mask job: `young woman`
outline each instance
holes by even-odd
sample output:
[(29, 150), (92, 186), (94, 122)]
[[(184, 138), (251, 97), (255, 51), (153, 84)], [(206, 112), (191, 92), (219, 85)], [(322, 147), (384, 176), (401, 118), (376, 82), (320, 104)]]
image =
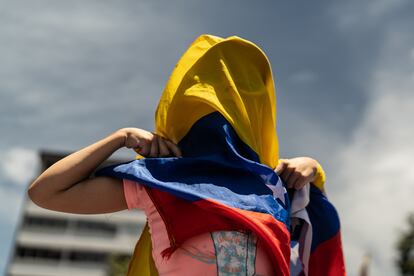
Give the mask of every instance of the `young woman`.
[[(192, 43), (175, 68), (157, 107), (155, 133), (137, 128), (122, 128), (99, 141), (68, 156), (52, 165), (33, 182), (28, 191), (30, 198), (41, 207), (57, 211), (82, 214), (106, 213), (135, 208), (143, 209), (148, 217), (148, 224), (136, 248), (129, 267), (129, 275), (289, 275), (290, 240), (288, 228), (289, 204), (285, 188), (300, 190), (309, 183), (323, 191), (325, 176), (317, 161), (309, 157), (279, 159), (276, 131), (276, 105), (273, 79), (268, 61), (263, 52), (251, 42), (235, 37), (225, 39), (204, 34)], [(105, 169), (94, 178), (90, 178), (91, 173), (114, 152), (123, 147), (134, 149), (144, 158), (122, 165)]]
[[(96, 214), (109, 213), (128, 209), (122, 184), (122, 180), (110, 177), (101, 177), (89, 178), (92, 172), (102, 163), (117, 150), (124, 147), (132, 149), (138, 148), (141, 155), (147, 157), (161, 157), (174, 156), (181, 157), (180, 149), (172, 142), (148, 131), (137, 128), (122, 128), (102, 139), (58, 161), (47, 169), (29, 186), (28, 193), (32, 201), (41, 207), (56, 211), (80, 214)], [(290, 188), (300, 189), (304, 184), (316, 181), (318, 164), (316, 160), (309, 157), (300, 157), (291, 159), (283, 159), (275, 170), (286, 184)]]

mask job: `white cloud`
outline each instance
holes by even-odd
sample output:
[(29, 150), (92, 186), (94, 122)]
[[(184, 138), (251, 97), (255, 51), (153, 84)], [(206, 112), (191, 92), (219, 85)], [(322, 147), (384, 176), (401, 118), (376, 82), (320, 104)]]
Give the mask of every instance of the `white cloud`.
[(20, 215), (23, 199), (22, 194), (14, 189), (10, 189), (7, 185), (1, 185), (7, 181), (0, 176), (0, 219), (1, 223), (0, 232), (0, 271), (4, 271), (5, 264), (8, 260), (10, 252), (9, 251), (14, 238), (14, 232), (16, 228), (18, 221), (20, 220), (21, 214)]
[[(0, 185), (0, 217), (2, 224), (4, 223), (8, 228), (12, 227), (18, 218), (19, 217), (18, 212), (22, 202), (23, 198), (21, 194), (15, 191), (4, 186)], [(3, 233), (0, 230), (0, 237)], [(0, 181), (5, 181), (0, 178)], [(2, 226), (3, 229), (3, 224)], [(0, 239), (1, 241), (1, 236)]]
[(363, 122), (356, 131), (353, 143), (343, 151), (342, 162), (345, 165), (341, 168), (343, 189), (336, 200), (342, 217), (346, 253), (350, 269), (358, 266), (364, 253), (369, 253), (373, 254), (373, 275), (394, 275), (392, 268), (395, 249), (394, 245), (398, 234), (398, 230), (403, 228), (405, 218), (408, 213), (414, 211), (414, 205), (412, 198), (414, 191), (414, 172), (411, 168), (414, 152), (414, 129), (408, 129), (412, 118), (414, 118), (414, 96), (383, 95), (372, 103)]
[(36, 173), (39, 164), (38, 155), (35, 151), (28, 149), (16, 147), (10, 149), (4, 153), (1, 159), (0, 163), (0, 167), (4, 175), (10, 180), (14, 183), (23, 186), (27, 185), (30, 180), (32, 180)]
[[(355, 275), (364, 255), (369, 252), (372, 256), (372, 263), (370, 269), (372, 275), (397, 275), (397, 271), (394, 265), (396, 254), (395, 244), (400, 230), (405, 228), (406, 218), (409, 212), (414, 212), (414, 205), (412, 198), (414, 191), (414, 173), (412, 166), (414, 151), (414, 130), (412, 122), (414, 115), (414, 83), (412, 67), (406, 57), (407, 49), (412, 44), (405, 34), (397, 34), (393, 31), (386, 36), (378, 67), (369, 83), (370, 101), (365, 113), (355, 131), (351, 143), (343, 149), (338, 163), (342, 165), (339, 178), (341, 189), (331, 198), (336, 202), (341, 216), (347, 265), (350, 275)], [(406, 38), (402, 40), (395, 40), (396, 36)]]
[(39, 160), (38, 159), (38, 155), (35, 151), (21, 147), (14, 147), (7, 150), (3, 150), (1, 155), (0, 153), (0, 220), (1, 224), (0, 231), (0, 248), (2, 248), (0, 255), (0, 271), (4, 270), (5, 265), (8, 260), (9, 250), (14, 238), (14, 232), (21, 217), (21, 211), (26, 194), (26, 187), (38, 171)]
[(408, 2), (405, 0), (372, 0), (362, 1), (356, 0), (358, 1), (344, 1), (339, 4), (335, 5), (332, 9), (332, 14), (337, 22), (338, 26), (341, 30), (349, 30), (353, 32), (360, 30), (363, 28), (374, 25), (380, 20), (388, 13)]

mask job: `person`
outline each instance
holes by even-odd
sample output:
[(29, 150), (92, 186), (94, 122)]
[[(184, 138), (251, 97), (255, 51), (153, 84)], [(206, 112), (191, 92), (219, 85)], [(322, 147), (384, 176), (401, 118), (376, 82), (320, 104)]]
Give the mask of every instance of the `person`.
[[(213, 211), (216, 201), (225, 202), (233, 208), (232, 203), (220, 197), (212, 202), (201, 196), (201, 204), (194, 204), (194, 196), (204, 193), (210, 195), (212, 188), (223, 192), (222, 182), (237, 182), (223, 188), (244, 199), (241, 184), (257, 183), (255, 199), (267, 188), (257, 188), (263, 184), (271, 189), (272, 203), (278, 211), (275, 225), (282, 228), (271, 235), (286, 235), (288, 207), (285, 188), (300, 190), (310, 183), (322, 191), (325, 180), (325, 175), (319, 163), (311, 157), (299, 157), (279, 160), (275, 123), (275, 106), (273, 80), (267, 59), (258, 47), (250, 42), (237, 37), (224, 39), (205, 34), (194, 41), (175, 68), (157, 108), (155, 133), (134, 127), (119, 129), (106, 137), (58, 161), (43, 172), (28, 188), (28, 194), (34, 203), (44, 208), (62, 212), (81, 214), (101, 214), (136, 208), (143, 209), (148, 217), (148, 225), (136, 247), (129, 269), (129, 275), (154, 275), (288, 275), (288, 265), (289, 252), (282, 252), (273, 260), (269, 255), (269, 246), (260, 229), (250, 223), (245, 229), (246, 218), (230, 220), (220, 218), (228, 214)], [(91, 178), (92, 173), (117, 150), (124, 147), (135, 150), (139, 155), (139, 159), (130, 163), (111, 167)], [(287, 251), (289, 239), (285, 237), (270, 237), (270, 241)], [(190, 217), (198, 222), (180, 221), (181, 217), (188, 218), (191, 209), (207, 216), (203, 218)], [(151, 268), (136, 267), (139, 258), (147, 260)], [(211, 224), (201, 226), (202, 220), (213, 221), (218, 217), (217, 228)], [(183, 185), (197, 189), (197, 191), (181, 191)], [(280, 178), (283, 182), (282, 193), (279, 185)], [(150, 253), (146, 258), (143, 249)]]
[[(170, 156), (181, 156), (180, 149), (172, 142), (150, 132), (136, 128), (122, 128), (101, 140), (78, 151), (58, 161), (42, 173), (30, 186), (28, 190), (29, 195), (33, 202), (39, 206), (48, 209), (61, 212), (80, 214), (97, 214), (108, 213), (135, 208), (134, 204), (147, 209), (146, 213), (154, 213), (154, 207), (145, 207), (150, 203), (148, 199), (144, 202), (134, 203), (139, 197), (135, 194), (136, 199), (130, 199), (128, 207), (125, 189), (134, 190), (133, 182), (124, 182), (120, 179), (109, 177), (102, 177), (89, 178), (92, 172), (115, 151), (123, 147), (132, 148), (140, 147), (140, 154), (147, 157)], [(212, 275), (210, 274), (200, 274), (209, 271), (215, 271), (215, 262), (210, 250), (202, 252), (202, 246), (209, 242), (204, 240), (205, 234), (192, 240), (201, 244), (199, 251), (191, 253), (192, 249), (191, 241), (175, 254), (174, 259), (170, 259), (175, 264), (165, 268), (159, 268), (160, 275)], [(276, 168), (287, 185), (299, 189), (306, 183), (316, 180), (317, 161), (308, 157), (299, 157), (285, 160)], [(256, 269), (259, 275), (273, 275), (268, 264)], [(154, 246), (158, 254), (154, 256), (157, 264), (163, 264), (162, 258), (158, 257), (163, 246)], [(157, 229), (157, 224), (161, 223), (159, 217), (150, 214), (153, 223), (149, 226)], [(186, 263), (186, 267), (182, 267), (179, 273), (175, 272), (177, 263)], [(157, 241), (166, 239), (165, 235), (159, 235), (153, 231)], [(192, 263), (186, 259), (191, 259), (193, 264), (198, 265), (199, 269), (187, 265)], [(176, 263), (176, 259), (183, 259), (183, 261)], [(167, 270), (164, 274), (161, 269)], [(146, 197), (141, 194), (140, 198)], [(263, 261), (263, 257), (258, 259)]]
[[(31, 183), (28, 189), (28, 194), (31, 200), (41, 207), (55, 211), (78, 214), (100, 214), (120, 211), (128, 209), (122, 180), (110, 177), (99, 177), (89, 178), (96, 169), (116, 151), (124, 147), (131, 149), (140, 148), (139, 152), (142, 156), (149, 157), (181, 156), (181, 152), (176, 144), (151, 132), (137, 128), (122, 128), (100, 140), (59, 160), (47, 169)], [(299, 189), (307, 183), (316, 181), (318, 164), (315, 159), (308, 157), (298, 157), (290, 159), (284, 159), (275, 169), (289, 188)]]

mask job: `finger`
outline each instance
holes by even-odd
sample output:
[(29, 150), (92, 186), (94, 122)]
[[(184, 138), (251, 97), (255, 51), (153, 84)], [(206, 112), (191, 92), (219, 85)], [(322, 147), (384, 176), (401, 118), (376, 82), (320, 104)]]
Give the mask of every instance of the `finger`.
[(287, 166), (287, 162), (283, 160), (280, 160), (280, 161), (274, 171), (278, 174), (282, 173), (283, 171)]
[(166, 146), (165, 140), (161, 137), (158, 136), (157, 138), (158, 142), (159, 154), (159, 156), (163, 157), (165, 156), (169, 156), (170, 154), (170, 152), (167, 145)]
[(182, 157), (182, 155), (181, 151), (177, 145), (172, 142), (168, 140), (164, 140), (166, 144), (170, 151), (171, 152), (172, 152), (174, 156), (178, 157)]
[(150, 155), (148, 156), (153, 157), (158, 157), (158, 152), (159, 152), (158, 148), (158, 144), (157, 137), (158, 136), (154, 135), (151, 142)]
[(141, 155), (142, 155), (142, 148), (139, 146), (135, 147), (132, 149), (137, 153)]
[(304, 187), (307, 182), (306, 179), (307, 178), (301, 177), (297, 179), (293, 185), (296, 190), (298, 190)]
[(309, 169), (304, 169), (306, 170), (301, 171), (301, 177), (305, 183), (305, 184), (312, 181), (314, 179), (314, 175), (313, 170)]
[(150, 152), (151, 146), (151, 144), (149, 143), (141, 143), (137, 146), (139, 147), (134, 148), (140, 155), (144, 156), (148, 156)]
[(307, 175), (307, 182), (313, 182), (315, 179), (317, 175), (317, 169), (315, 168), (316, 169), (311, 169), (309, 173)]
[(287, 186), (288, 188), (292, 188), (291, 183), (289, 183), (289, 179), (294, 170), (288, 167), (282, 172), (282, 174), (280, 176), (284, 182)]
[(125, 147), (130, 148), (135, 148), (140, 146), (138, 146), (139, 144), (139, 139), (137, 137), (131, 136), (127, 138), (125, 142)]
[(293, 171), (290, 175), (286, 181), (288, 187), (290, 188), (294, 188), (295, 186), (296, 181), (301, 177), (301, 174), (296, 171)]

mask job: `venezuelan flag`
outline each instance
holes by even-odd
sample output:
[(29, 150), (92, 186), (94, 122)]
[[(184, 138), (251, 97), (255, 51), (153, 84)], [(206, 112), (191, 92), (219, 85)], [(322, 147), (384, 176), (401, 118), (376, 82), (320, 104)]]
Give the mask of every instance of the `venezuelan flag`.
[[(166, 257), (170, 254), (188, 238), (207, 232), (226, 230), (250, 230), (263, 240), (275, 265), (275, 275), (288, 275), (289, 267), (289, 232), (287, 226), (289, 216), (287, 201), (287, 195), (277, 174), (270, 168), (260, 163), (257, 154), (241, 141), (231, 126), (220, 113), (214, 112), (198, 120), (183, 139), (178, 144), (183, 153), (183, 158), (149, 158), (136, 160), (128, 163), (109, 167), (99, 173), (115, 177), (133, 180), (145, 186), (148, 193), (165, 223), (170, 239), (171, 247), (166, 249), (163, 253)], [(281, 197), (275, 199), (272, 190), (266, 185), (271, 185), (282, 191)]]
[[(263, 240), (273, 265), (275, 275), (289, 275), (290, 249), (289, 216), (289, 198), (285, 189), (277, 174), (273, 170), (279, 161), (276, 128), (276, 102), (273, 78), (269, 62), (265, 55), (255, 44), (235, 36), (224, 39), (216, 36), (202, 35), (192, 43), (176, 66), (160, 99), (155, 118), (155, 130), (157, 134), (174, 142), (182, 149), (183, 158), (144, 158), (102, 169), (97, 174), (132, 180), (144, 185), (149, 195), (164, 221), (170, 238), (170, 247), (165, 249), (163, 254), (167, 257), (187, 239), (205, 232), (225, 230), (250, 230)], [(130, 263), (128, 275), (157, 275), (151, 256), (151, 246), (148, 228), (145, 228)]]
[(314, 186), (311, 186), (310, 195), (310, 203), (306, 208), (306, 210), (309, 215), (313, 233), (311, 250), (309, 262), (309, 276), (326, 275), (345, 275), (345, 266), (341, 240), (339, 216), (333, 205), (328, 200), (324, 192)]
[[(341, 238), (339, 217), (333, 205), (329, 202), (322, 186), (308, 184), (302, 190), (296, 191), (288, 191), (291, 199), (291, 213), (290, 217), (291, 229), (291, 262), (290, 271), (292, 276), (304, 275), (315, 276), (323, 275), (336, 276), (346, 275)], [(324, 176), (323, 169), (319, 167), (320, 175)]]

